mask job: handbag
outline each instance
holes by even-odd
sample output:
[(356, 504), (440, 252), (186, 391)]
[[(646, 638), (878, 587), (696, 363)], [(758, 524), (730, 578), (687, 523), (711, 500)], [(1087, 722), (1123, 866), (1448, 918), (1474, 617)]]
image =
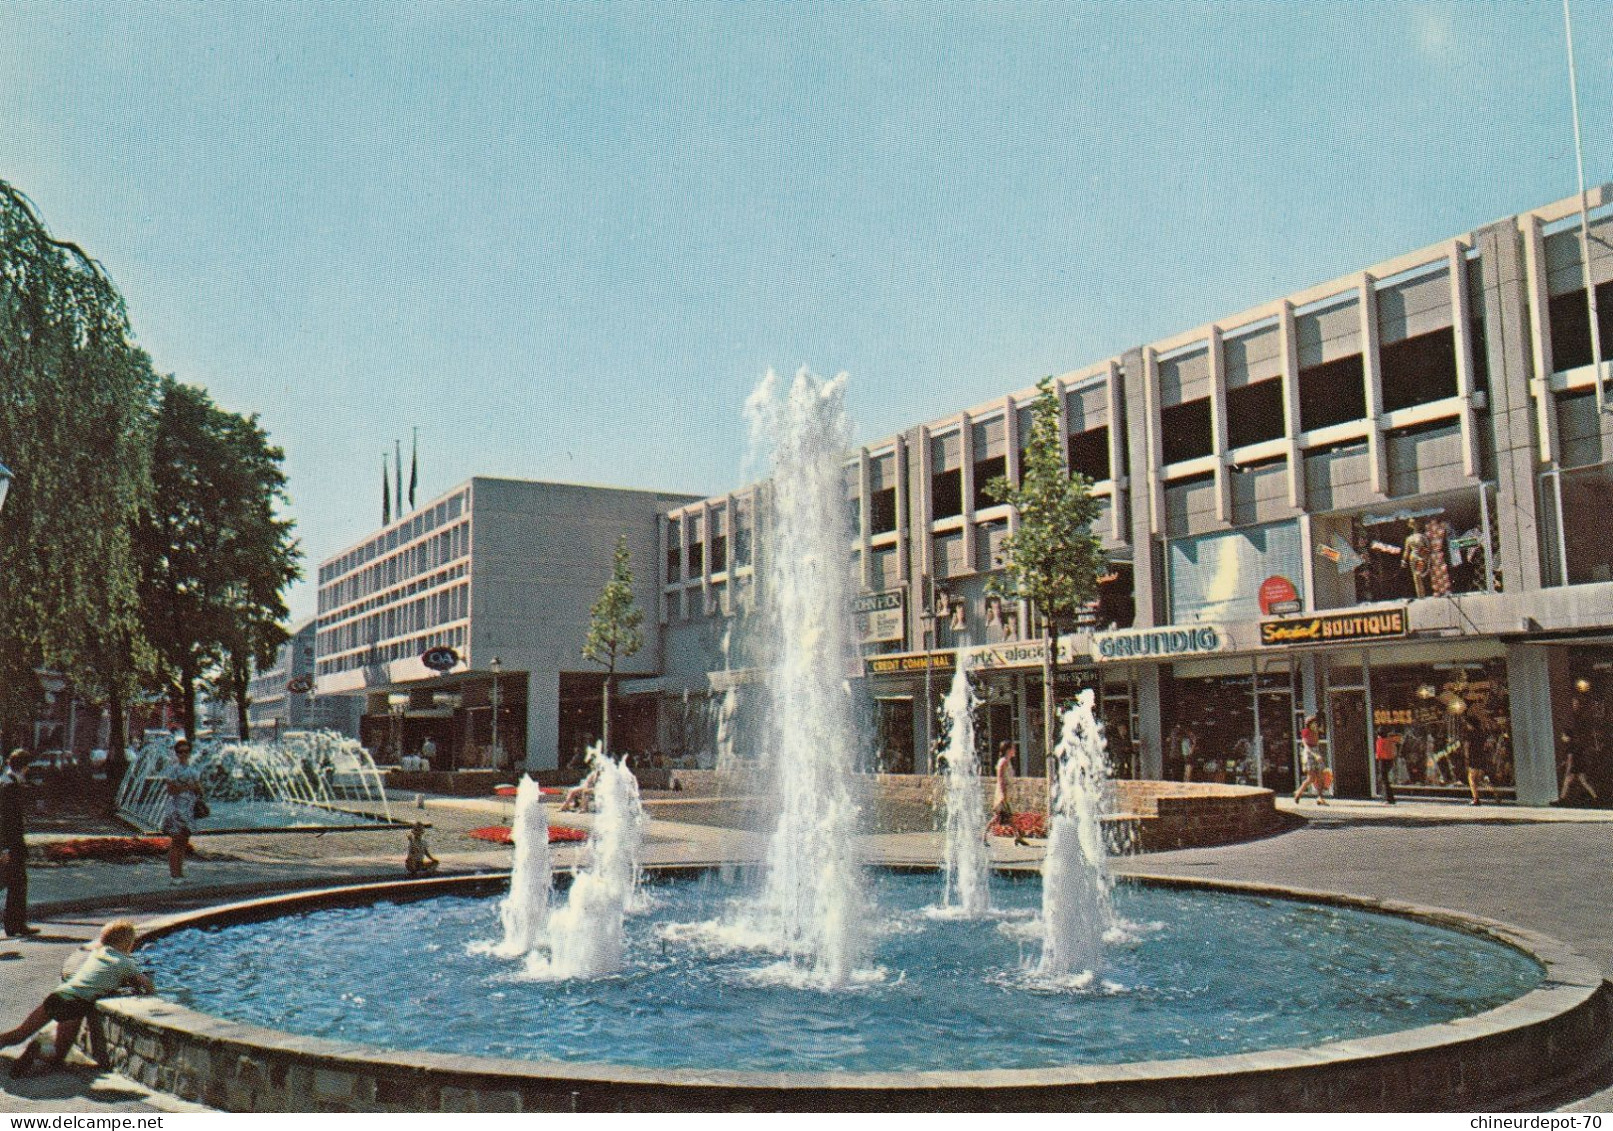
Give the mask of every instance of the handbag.
[(204, 799), (198, 796), (194, 804), (193, 813), (194, 817), (199, 820), (204, 819), (210, 816), (211, 812), (210, 808)]

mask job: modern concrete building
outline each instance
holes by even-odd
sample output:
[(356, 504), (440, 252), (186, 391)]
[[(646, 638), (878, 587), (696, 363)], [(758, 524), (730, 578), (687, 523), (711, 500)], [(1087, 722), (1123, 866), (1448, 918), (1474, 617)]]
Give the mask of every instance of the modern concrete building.
[[(1598, 406), (1577, 198), (1509, 218), (1059, 376), (1067, 464), (1089, 477), (1105, 507), (1098, 528), (1113, 565), (1092, 615), (1094, 626), (1062, 641), (1068, 690), (1090, 686), (1100, 695), (1120, 771), (1145, 776), (1211, 775), (1293, 789), (1297, 732), (1314, 715), (1340, 794), (1374, 794), (1373, 749), (1379, 733), (1397, 740), (1398, 779), (1413, 790), (1451, 789), (1475, 766), (1504, 794), (1535, 805), (1556, 800), (1570, 772), (1578, 800), (1613, 792), (1604, 704), (1613, 686), (1613, 543), (1604, 524), (1613, 502), (1613, 419)], [(1023, 389), (864, 446), (846, 465), (852, 566), (862, 584), (863, 664), (879, 762), (892, 769), (925, 768), (937, 701), (960, 660), (981, 676), (983, 740), (1018, 739), (1027, 770), (1039, 770), (1041, 646), (1025, 608), (1004, 607), (985, 590), (1017, 517), (982, 492), (992, 476), (1017, 477), (1034, 389)], [(663, 749), (711, 744), (699, 701), (745, 679), (717, 646), (737, 612), (756, 497), (750, 490), (671, 510), (662, 519)], [(1613, 195), (1593, 192), (1591, 244), (1603, 356), (1613, 353)]]
[[(565, 764), (598, 735), (603, 672), (580, 655), (592, 605), (610, 576), (616, 539), (625, 536), (635, 564), (640, 607), (655, 608), (656, 516), (691, 496), (476, 477), (319, 566), (316, 694), (357, 695), (365, 700), (360, 737), (385, 762), (420, 750), (428, 736), (435, 747), (438, 769), (524, 764), (536, 769)], [(641, 653), (618, 666), (627, 679), (660, 672), (659, 639), (652, 630)]]
[(278, 650), (273, 664), (256, 672), (249, 684), (249, 715), (250, 731), (253, 738), (271, 738), (288, 730), (332, 730), (349, 737), (357, 738), (361, 700), (351, 696), (319, 696), (314, 693), (315, 660), (317, 620), (311, 620), (293, 630), (290, 637)]
[[(1089, 478), (1104, 507), (1097, 528), (1111, 561), (1088, 627), (1061, 640), (1062, 694), (1090, 686), (1100, 697), (1119, 773), (1141, 776), (1210, 776), (1293, 789), (1299, 731), (1313, 717), (1340, 794), (1374, 795), (1374, 741), (1391, 735), (1402, 788), (1456, 792), (1475, 767), (1504, 795), (1532, 804), (1613, 796), (1613, 751), (1605, 708), (1613, 683), (1613, 425), (1595, 381), (1587, 274), (1594, 280), (1603, 357), (1613, 352), (1613, 192), (1592, 192), (1591, 265), (1582, 259), (1577, 198), (1520, 214), (1058, 376), (1066, 463)], [(766, 514), (766, 485), (704, 499), (477, 479), (320, 569), (319, 692), (369, 690), (372, 734), (385, 725), (385, 693), (407, 691), (403, 721), (450, 708), (471, 755), (489, 729), (461, 716), (486, 702), (489, 657), (500, 654), (522, 706), (529, 764), (551, 766), (577, 747), (599, 679), (576, 660), (588, 605), (604, 582), (615, 534), (629, 536), (651, 640), (630, 669), (625, 748), (710, 761), (717, 698), (749, 699), (744, 626)], [(1018, 477), (1035, 388), (1022, 388), (849, 452), (845, 494), (849, 563), (860, 585), (861, 679), (873, 759), (889, 770), (927, 769), (936, 707), (958, 662), (978, 675), (982, 743), (1018, 739), (1027, 772), (1040, 770), (1040, 644), (1031, 612), (987, 593), (1017, 516), (985, 495), (991, 477)], [(464, 666), (436, 677), (419, 660), (431, 644), (453, 645)], [(436, 689), (463, 691), (459, 707), (429, 704)]]

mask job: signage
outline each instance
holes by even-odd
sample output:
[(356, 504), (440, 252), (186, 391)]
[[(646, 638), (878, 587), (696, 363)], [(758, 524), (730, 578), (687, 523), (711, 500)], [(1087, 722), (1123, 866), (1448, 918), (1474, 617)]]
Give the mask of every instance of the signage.
[(1193, 656), (1223, 652), (1230, 648), (1230, 635), (1223, 626), (1206, 624), (1173, 628), (1124, 630), (1093, 634), (1093, 657), (1100, 662), (1108, 662)]
[(852, 600), (852, 610), (856, 618), (859, 637), (862, 644), (904, 640), (904, 619), (905, 593), (901, 588), (860, 595)]
[(922, 674), (925, 670), (950, 672), (954, 668), (956, 653), (948, 651), (925, 653), (911, 653), (866, 658), (867, 675), (890, 675), (914, 673)]
[(451, 647), (441, 646), (428, 649), (420, 657), (421, 661), (426, 667), (439, 672), (446, 672), (460, 663), (460, 657), (456, 650)]
[(1267, 578), (1261, 585), (1258, 593), (1259, 605), (1263, 616), (1300, 612), (1302, 607), (1296, 587), (1288, 578), (1278, 575)]
[[(1039, 668), (1043, 665), (1047, 651), (1045, 638), (1030, 641), (1007, 642), (964, 649), (962, 655), (962, 663), (967, 670), (980, 671)], [(1074, 663), (1076, 659), (1075, 636), (1062, 636), (1059, 645), (1059, 661), (1061, 665)]]
[(287, 682), (286, 689), (290, 694), (305, 694), (313, 690), (314, 684), (313, 678), (306, 674), (293, 677)]
[(1395, 638), (1407, 635), (1408, 627), (1405, 609), (1390, 609), (1367, 613), (1308, 616), (1261, 622), (1260, 628), (1261, 644), (1265, 646), (1296, 644), (1321, 644)]

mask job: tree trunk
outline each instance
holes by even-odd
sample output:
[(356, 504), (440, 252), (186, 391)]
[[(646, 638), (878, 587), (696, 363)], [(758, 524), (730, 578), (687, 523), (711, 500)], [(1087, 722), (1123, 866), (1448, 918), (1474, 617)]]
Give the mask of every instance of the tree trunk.
[(180, 680), (181, 702), (181, 724), (186, 738), (194, 743), (196, 739), (196, 690), (197, 674), (189, 668), (183, 668), (181, 672)]
[(1055, 749), (1058, 742), (1057, 725), (1056, 684), (1058, 668), (1057, 646), (1058, 642), (1056, 624), (1049, 618), (1047, 622), (1046, 652), (1043, 663), (1043, 715), (1045, 750), (1045, 771), (1049, 784), (1049, 806), (1051, 811), (1053, 795), (1053, 783), (1057, 776)]
[(605, 757), (611, 755), (611, 722), (612, 688), (614, 673), (614, 662), (607, 671), (603, 686), (602, 748)]
[(128, 745), (127, 722), (127, 705), (121, 691), (115, 687), (109, 693), (108, 699), (109, 721), (108, 746), (109, 759), (115, 750), (120, 758)]
[(251, 700), (243, 685), (241, 685), (234, 698), (238, 716), (238, 728), (240, 740), (244, 742), (250, 741), (250, 726), (248, 718), (248, 713)]

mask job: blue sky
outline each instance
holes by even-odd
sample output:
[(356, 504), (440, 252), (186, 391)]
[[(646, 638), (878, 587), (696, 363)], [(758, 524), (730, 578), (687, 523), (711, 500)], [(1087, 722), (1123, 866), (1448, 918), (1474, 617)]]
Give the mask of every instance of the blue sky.
[[(286, 452), (294, 512), (311, 566), (378, 525), (380, 454), (419, 425), (426, 498), (476, 473), (714, 493), (740, 484), (744, 459), (743, 399), (768, 368), (846, 372), (859, 438), (874, 438), (1575, 191), (1560, 3), (1523, 3), (651, 3), (120, 3), (12, 0), (0, 12), (0, 175), (31, 195), (58, 236), (80, 242), (103, 262), (126, 296), (137, 334), (161, 370), (207, 386), (227, 408), (258, 412)], [(1589, 178), (1613, 176), (1613, 7), (1574, 0)], [(294, 595), (294, 613), (312, 613), (307, 584)]]

